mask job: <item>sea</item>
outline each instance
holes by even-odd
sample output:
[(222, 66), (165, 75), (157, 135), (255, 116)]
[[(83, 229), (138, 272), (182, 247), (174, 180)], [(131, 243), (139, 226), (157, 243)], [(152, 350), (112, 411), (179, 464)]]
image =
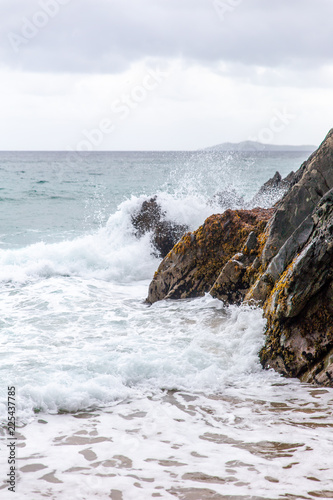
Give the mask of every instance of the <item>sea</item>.
[[(210, 214), (223, 212), (227, 208), (251, 208), (253, 195), (278, 170), (283, 177), (300, 166), (310, 153), (302, 152), (240, 152), (196, 151), (188, 152), (0, 152), (0, 345), (0, 498), (26, 500), (145, 500), (149, 499), (216, 500), (302, 499), (333, 498), (333, 389), (308, 385), (262, 369), (257, 354), (264, 342), (265, 321), (259, 308), (244, 306), (228, 306), (208, 295), (196, 299), (160, 301), (150, 306), (145, 301), (151, 279), (160, 262), (151, 245), (151, 234), (136, 237), (131, 219), (143, 202), (155, 195), (166, 219), (196, 230)], [(274, 195), (256, 202), (266, 207), (275, 201)]]

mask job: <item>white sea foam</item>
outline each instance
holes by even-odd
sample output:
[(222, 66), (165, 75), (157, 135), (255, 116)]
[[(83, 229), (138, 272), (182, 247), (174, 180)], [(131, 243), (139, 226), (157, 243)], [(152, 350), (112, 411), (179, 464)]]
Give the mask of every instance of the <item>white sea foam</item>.
[[(148, 198), (144, 196), (134, 197), (122, 203), (116, 212), (110, 216), (106, 226), (93, 233), (75, 239), (52, 244), (38, 243), (20, 249), (0, 250), (0, 281), (14, 281), (23, 283), (32, 279), (47, 278), (54, 276), (77, 276), (89, 279), (94, 278), (117, 282), (130, 282), (151, 277), (158, 264), (158, 260), (152, 256), (152, 250), (149, 233), (139, 239), (135, 237), (131, 217), (141, 206), (142, 202)], [(200, 196), (190, 196), (182, 198), (162, 192), (158, 194), (157, 200), (161, 207), (166, 219), (179, 224), (186, 224), (191, 231), (195, 229), (218, 208), (209, 204)]]
[[(41, 500), (46, 494), (55, 499), (145, 500), (149, 498), (212, 498), (218, 495), (224, 498), (299, 498), (328, 497), (332, 488), (332, 390), (303, 385), (298, 380), (286, 380), (273, 371), (262, 371), (257, 354), (264, 340), (264, 320), (260, 310), (243, 307), (224, 307), (223, 303), (209, 296), (188, 300), (159, 302), (150, 307), (144, 303), (149, 282), (159, 262), (152, 254), (149, 233), (138, 240), (133, 233), (131, 216), (154, 192), (167, 219), (196, 229), (211, 213), (223, 210), (217, 199), (209, 201), (215, 192), (230, 184), (237, 190), (239, 186), (231, 174), (235, 161), (205, 166), (207, 158), (203, 155), (195, 170), (181, 166), (178, 177), (160, 191), (151, 189), (149, 176), (163, 171), (150, 164), (146, 174), (141, 176), (141, 164), (134, 173), (128, 159), (126, 173), (119, 169), (117, 155), (112, 169), (105, 163), (101, 189), (110, 185), (108, 200), (122, 187), (117, 200), (134, 192), (138, 194), (121, 203), (101, 229), (86, 234), (75, 226), (81, 218), (82, 194), (92, 201), (88, 214), (93, 214), (95, 182), (85, 178), (87, 171), (66, 172), (73, 182), (67, 185), (73, 198), (64, 199), (56, 212), (46, 192), (26, 218), (19, 221), (20, 237), (7, 238), (17, 247), (28, 232), (37, 230), (35, 239), (52, 231), (53, 215), (64, 241), (56, 244), (41, 243), (0, 252), (0, 380), (0, 415), (2, 424), (7, 422), (7, 386), (15, 385), (17, 392), (18, 496), (24, 500)], [(5, 482), (7, 470), (6, 432), (0, 428), (0, 462), (3, 469), (0, 499), (13, 498)], [(252, 195), (260, 185), (253, 175), (237, 175), (241, 184), (253, 183), (241, 194)], [(7, 226), (9, 233), (18, 217), (13, 204)], [(62, 225), (64, 215), (70, 206), (77, 210), (74, 214)], [(22, 191), (22, 206), (31, 208), (30, 201)], [(74, 232), (82, 235), (74, 240), (67, 236)], [(49, 171), (43, 163), (40, 174), (46, 175)], [(38, 214), (47, 206), (44, 219)], [(143, 182), (137, 187), (136, 174)]]
[[(2, 367), (4, 372), (13, 373), (11, 368), (15, 367), (15, 380), (8, 380), (19, 388), (19, 413), (22, 420), (32, 418), (34, 410), (46, 412), (73, 411), (108, 405), (126, 398), (163, 390), (217, 391), (231, 382), (243, 384), (247, 376), (261, 376), (257, 353), (261, 345), (264, 324), (260, 310), (234, 307), (226, 309), (221, 302), (208, 296), (200, 299), (175, 302), (164, 301), (149, 307), (143, 303), (151, 277), (159, 262), (152, 254), (149, 233), (139, 239), (133, 234), (131, 218), (147, 197), (141, 196), (125, 200), (109, 218), (106, 226), (91, 234), (76, 239), (53, 244), (38, 243), (18, 250), (4, 250), (0, 252), (0, 277), (7, 282), (8, 292), (1, 302), (2, 316), (5, 320), (2, 331), (2, 339), (7, 351)], [(185, 199), (162, 192), (156, 197), (166, 218), (194, 229), (209, 215), (212, 209), (201, 197), (189, 196)]]
[[(197, 498), (202, 500), (218, 496), (222, 498), (260, 498), (269, 500), (277, 498), (331, 498), (332, 483), (331, 472), (333, 464), (331, 426), (332, 396), (327, 389), (318, 389), (295, 382), (266, 383), (262, 380), (261, 386), (231, 387), (218, 395), (210, 393), (169, 392), (162, 395), (132, 399), (104, 410), (80, 413), (73, 415), (42, 415), (28, 426), (18, 429), (17, 435), (20, 448), (19, 473), (20, 498), (28, 500), (44, 498), (46, 486), (48, 493), (58, 500), (70, 498), (77, 500), (98, 498), (104, 500), (143, 500), (156, 497), (168, 499), (179, 498)], [(2, 490), (1, 498), (10, 499), (13, 494)]]
[(210, 390), (217, 391), (231, 383), (245, 384), (248, 378), (262, 376), (257, 354), (262, 344), (264, 323), (260, 310), (234, 307), (225, 309), (221, 302), (208, 296), (193, 300), (160, 302), (150, 307), (143, 303), (148, 282), (134, 285), (111, 285), (104, 281), (54, 277), (46, 281), (26, 284), (23, 295), (10, 293), (0, 305), (3, 318), (10, 318), (3, 329), (2, 340), (7, 350), (2, 366), (3, 374), (7, 373), (8, 383), (18, 385), (21, 418), (31, 418), (34, 409), (55, 412), (61, 410), (74, 411), (99, 406), (105, 406), (126, 398), (171, 389), (194, 391)]
[(24, 282), (30, 279), (47, 278), (58, 275), (63, 276), (76, 276), (101, 279), (112, 281), (123, 281), (128, 282), (139, 279), (144, 279), (151, 275), (158, 262), (151, 255), (151, 247), (148, 235), (140, 239), (135, 238), (125, 206), (125, 210), (121, 209), (110, 217), (107, 227), (102, 228), (93, 234), (86, 235), (72, 240), (53, 244), (37, 243), (24, 248), (12, 250), (0, 250), (0, 281), (11, 281)]

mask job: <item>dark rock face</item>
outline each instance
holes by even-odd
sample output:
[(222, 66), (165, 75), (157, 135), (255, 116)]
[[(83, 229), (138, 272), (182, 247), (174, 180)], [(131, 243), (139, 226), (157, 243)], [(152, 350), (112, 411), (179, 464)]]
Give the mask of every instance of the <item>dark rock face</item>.
[(261, 304), (267, 300), (275, 282), (304, 245), (313, 229), (312, 213), (324, 194), (333, 187), (333, 130), (331, 130), (322, 144), (299, 169), (294, 175), (290, 189), (276, 206), (276, 212), (269, 223), (267, 231), (267, 239), (260, 260), (264, 271), (245, 298), (248, 300), (252, 299)]
[(265, 315), (268, 319), (266, 344), (261, 353), (261, 361), (265, 367), (270, 366), (287, 375), (301, 377), (308, 381), (316, 381), (326, 385), (332, 385), (333, 381), (333, 230), (333, 188), (321, 200), (312, 216), (312, 230), (309, 221), (306, 225), (306, 232), (311, 233), (299, 252), (295, 252), (293, 260), (276, 282), (264, 306)]
[(165, 215), (157, 201), (157, 197), (156, 196), (148, 200), (144, 201), (139, 211), (131, 216), (131, 222), (136, 231), (135, 234), (138, 238), (142, 236), (147, 232), (151, 232), (151, 242), (156, 250), (155, 254), (160, 257), (165, 257), (172, 248), (188, 229), (187, 226), (174, 223), (165, 219)]
[(293, 185), (278, 205), (277, 211), (270, 222), (266, 243), (261, 259), (262, 267), (267, 270), (260, 274), (255, 284), (246, 296), (246, 300), (254, 300), (262, 304), (267, 321), (266, 343), (260, 354), (260, 358), (264, 367), (271, 367), (287, 376), (298, 377), (304, 381), (333, 386), (333, 129), (317, 151), (312, 154), (296, 173)]
[(309, 214), (311, 214), (314, 208), (326, 192), (333, 187), (333, 130), (331, 130), (321, 145), (301, 167), (297, 173), (291, 187), (279, 203), (277, 207), (277, 210), (270, 223), (267, 241), (264, 249), (262, 258), (264, 265), (267, 265), (276, 254), (285, 242)]
[(188, 231), (188, 227), (185, 225), (180, 225), (166, 220), (162, 220), (155, 226), (151, 240), (153, 245), (157, 251), (157, 256), (164, 258), (184, 234)]
[[(322, 144), (298, 170), (285, 179), (290, 187), (273, 209), (228, 210), (223, 214), (209, 217), (197, 231), (185, 235), (162, 262), (150, 286), (148, 299), (150, 303), (166, 298), (182, 298), (202, 295), (207, 291), (228, 304), (246, 302), (261, 305), (267, 319), (266, 342), (260, 353), (261, 364), (266, 368), (271, 367), (286, 376), (299, 378), (304, 381), (333, 387), (333, 128)], [(278, 172), (262, 189), (269, 189), (284, 182)]]
[(140, 210), (131, 216), (131, 221), (133, 225), (136, 230), (136, 236), (140, 237), (149, 231), (152, 231), (160, 221), (162, 216), (162, 211), (160, 205), (156, 202), (157, 197), (155, 196), (149, 200), (145, 200), (142, 204)]
[(147, 301), (152, 303), (165, 298), (171, 298), (175, 299), (201, 296), (212, 288), (223, 267), (246, 241), (251, 232), (261, 233), (272, 214), (272, 210), (255, 209), (250, 211), (241, 210), (235, 211), (228, 210), (222, 214), (214, 215), (208, 218), (200, 228), (192, 233), (188, 233), (178, 242), (161, 263), (150, 285)]

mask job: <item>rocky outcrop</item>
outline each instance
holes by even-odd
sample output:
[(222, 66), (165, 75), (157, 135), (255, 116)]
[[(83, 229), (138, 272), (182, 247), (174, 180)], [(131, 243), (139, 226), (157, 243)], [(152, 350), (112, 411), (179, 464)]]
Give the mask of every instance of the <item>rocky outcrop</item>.
[(277, 171), (274, 176), (270, 179), (262, 186), (258, 192), (252, 199), (249, 203), (250, 206), (257, 206), (270, 207), (280, 200), (292, 184), (295, 178), (295, 174), (296, 173), (292, 172), (282, 180), (281, 174)]
[(165, 298), (179, 299), (200, 296), (211, 289), (219, 276), (224, 266), (244, 244), (252, 232), (259, 235), (264, 229), (268, 220), (272, 214), (272, 210), (256, 209), (248, 211), (242, 210), (233, 211), (228, 209), (225, 213), (210, 216), (198, 230), (185, 234), (169, 253), (160, 265), (150, 285), (147, 301), (152, 303)]
[[(258, 232), (252, 231), (248, 237), (240, 252), (236, 254), (225, 264), (213, 286), (209, 291), (209, 292), (213, 297), (218, 298), (229, 304), (240, 304), (244, 299), (246, 293), (251, 285), (253, 278), (253, 273), (248, 273), (255, 261), (258, 261), (258, 256), (260, 253), (260, 240), (262, 237), (262, 232)], [(263, 224), (261, 228), (265, 228)]]
[(267, 328), (267, 342), (260, 355), (263, 366), (272, 367), (287, 375), (301, 377), (307, 381), (314, 381), (327, 385), (331, 385), (333, 381), (333, 188), (321, 200), (306, 226), (309, 236), (299, 252), (295, 252), (293, 260), (276, 282), (264, 306), (265, 315), (268, 321)]
[(277, 206), (277, 209), (270, 223), (267, 240), (263, 253), (263, 262), (266, 266), (276, 254), (285, 242), (304, 220), (313, 210), (324, 194), (333, 187), (333, 130), (331, 130), (324, 141), (321, 145), (300, 168), (295, 177), (293, 184)]
[(165, 257), (182, 236), (188, 231), (188, 227), (165, 219), (165, 215), (157, 201), (157, 196), (143, 202), (139, 210), (131, 216), (131, 221), (135, 231), (135, 235), (139, 238), (149, 231), (151, 234), (151, 242), (155, 250), (154, 254), (159, 257)]
[(276, 281), (304, 245), (312, 231), (313, 227), (312, 213), (324, 194), (333, 188), (333, 130), (331, 130), (321, 145), (300, 168), (294, 175), (290, 188), (281, 200), (276, 206), (276, 210), (268, 225), (266, 242), (260, 258), (263, 271), (255, 284), (246, 296), (246, 300), (253, 300), (259, 304), (263, 304), (267, 299)]
[[(148, 299), (150, 303), (163, 298), (177, 298), (194, 297), (207, 292), (228, 304), (246, 302), (261, 306), (267, 319), (266, 342), (260, 353), (261, 364), (267, 368), (273, 368), (286, 376), (297, 377), (304, 381), (333, 387), (333, 128), (321, 145), (299, 169), (287, 179), (290, 187), (273, 209), (228, 210), (223, 214), (209, 217), (195, 233), (187, 233), (162, 262), (150, 286)], [(277, 173), (262, 190), (282, 182), (281, 177)]]
[(267, 232), (267, 240), (260, 259), (262, 270), (256, 282), (246, 295), (246, 300), (253, 301), (262, 305), (267, 322), (265, 347), (260, 351), (260, 358), (264, 367), (274, 369), (287, 376), (298, 377), (307, 382), (314, 382), (322, 385), (333, 386), (333, 220), (333, 130), (331, 130), (322, 144), (299, 169), (296, 173), (290, 189), (278, 204), (277, 210), (269, 224)]

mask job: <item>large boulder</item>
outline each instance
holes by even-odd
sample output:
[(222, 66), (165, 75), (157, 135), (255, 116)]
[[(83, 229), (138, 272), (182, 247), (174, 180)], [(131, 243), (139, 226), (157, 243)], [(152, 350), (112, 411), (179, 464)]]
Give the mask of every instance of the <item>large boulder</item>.
[(272, 367), (286, 375), (301, 377), (306, 381), (313, 381), (326, 385), (333, 385), (333, 188), (321, 200), (307, 224), (308, 238), (304, 237), (303, 246), (299, 240), (298, 252), (296, 251), (290, 264), (285, 266), (284, 271), (276, 281), (272, 290), (264, 305), (265, 315), (268, 321), (266, 343), (260, 354), (262, 364), (266, 367)]
[(139, 238), (148, 232), (151, 234), (151, 242), (156, 256), (164, 258), (178, 241), (188, 230), (187, 226), (166, 219), (166, 215), (157, 201), (157, 197), (155, 196), (143, 202), (139, 210), (132, 214), (131, 219), (132, 224), (135, 230), (135, 235)]
[(272, 210), (259, 209), (247, 210), (228, 210), (224, 213), (210, 216), (198, 230), (185, 234), (162, 261), (150, 285), (147, 301), (152, 303), (165, 298), (177, 299), (201, 296), (212, 288), (224, 266), (243, 245), (252, 231), (259, 235), (263, 230), (272, 214)]

